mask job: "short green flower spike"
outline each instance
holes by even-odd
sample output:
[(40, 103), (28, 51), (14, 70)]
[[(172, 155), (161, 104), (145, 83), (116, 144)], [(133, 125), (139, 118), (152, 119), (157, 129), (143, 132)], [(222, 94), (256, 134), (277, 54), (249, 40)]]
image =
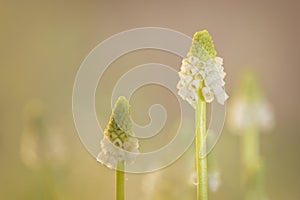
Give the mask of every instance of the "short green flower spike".
[(217, 54), (214, 47), (213, 41), (211, 36), (207, 30), (201, 30), (203, 31), (196, 32), (194, 35), (191, 47), (189, 52), (188, 55), (191, 55), (199, 58), (202, 60), (206, 61), (210, 58), (215, 58)]
[[(125, 174), (124, 170), (126, 164), (130, 164), (134, 161), (136, 156), (128, 154), (130, 152), (139, 153), (138, 148), (138, 140), (134, 136), (132, 129), (132, 125), (130, 115), (130, 106), (128, 101), (124, 97), (120, 96), (115, 104), (108, 124), (104, 132), (105, 135), (101, 141), (101, 150), (96, 159), (110, 168), (115, 168), (116, 172), (116, 200), (125, 200), (125, 186), (124, 188), (125, 180)], [(126, 150), (121, 152), (120, 149)], [(117, 146), (118, 148), (114, 148)]]
[(108, 124), (104, 132), (104, 133), (110, 140), (112, 142), (116, 141), (116, 139), (120, 139), (122, 143), (127, 142), (132, 135), (133, 137), (132, 126), (132, 125), (129, 112), (130, 108), (130, 106), (128, 102), (123, 96), (119, 97), (114, 107)]

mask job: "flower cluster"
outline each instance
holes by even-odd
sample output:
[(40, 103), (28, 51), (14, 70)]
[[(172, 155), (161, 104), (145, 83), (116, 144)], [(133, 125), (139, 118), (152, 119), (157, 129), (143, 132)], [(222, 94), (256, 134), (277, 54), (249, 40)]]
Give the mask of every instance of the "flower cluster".
[(138, 148), (138, 140), (134, 138), (129, 139), (128, 141), (123, 143), (120, 139), (115, 139), (112, 144), (112, 142), (106, 137), (102, 137), (104, 138), (101, 141), (101, 152), (99, 153), (97, 157), (97, 161), (98, 161), (110, 168), (115, 168), (118, 162), (120, 161), (124, 161), (129, 164), (135, 161), (136, 155), (130, 153), (128, 152), (139, 153)]
[(239, 130), (245, 129), (251, 127), (258, 127), (263, 129), (266, 130), (270, 129), (273, 125), (273, 113), (270, 104), (264, 101), (257, 102), (253, 103), (250, 103), (241, 99), (238, 101), (236, 101), (232, 110), (232, 115), (234, 123), (235, 128)]
[(224, 79), (226, 74), (223, 67), (223, 59), (219, 57), (216, 57), (216, 53), (214, 49), (211, 37), (207, 31), (202, 31), (195, 34), (193, 41), (192, 46), (186, 58), (183, 59), (181, 69), (179, 73), (180, 80), (177, 86), (178, 90), (179, 88), (178, 94), (185, 100), (187, 100), (195, 109), (198, 99), (202, 97), (208, 103), (212, 102), (215, 97), (219, 104), (224, 104), (228, 97), (224, 89), (225, 84)]
[(262, 130), (268, 130), (272, 128), (274, 124), (274, 116), (271, 104), (267, 101), (264, 95), (261, 87), (260, 82), (256, 74), (252, 71), (248, 70), (242, 74), (240, 83), (238, 84), (240, 87), (233, 99), (232, 104), (230, 107), (231, 111), (229, 116), (231, 128), (236, 130), (237, 133), (248, 128), (254, 127), (258, 128)]
[(105, 135), (101, 141), (101, 150), (97, 157), (97, 161), (98, 161), (110, 168), (115, 168), (118, 162), (123, 161), (128, 164), (132, 163), (136, 157), (139, 152), (138, 147), (139, 147), (138, 140), (134, 136), (132, 130), (132, 126), (130, 118), (129, 111), (130, 106), (127, 100), (123, 97), (119, 97), (118, 101), (116, 103), (114, 108), (109, 122), (104, 132)]

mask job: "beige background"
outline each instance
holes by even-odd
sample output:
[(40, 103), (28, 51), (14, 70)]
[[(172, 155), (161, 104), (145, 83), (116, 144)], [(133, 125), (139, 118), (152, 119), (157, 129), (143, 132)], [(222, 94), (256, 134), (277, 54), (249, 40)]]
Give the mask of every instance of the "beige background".
[[(80, 143), (72, 120), (71, 99), (73, 82), (80, 64), (93, 47), (108, 37), (121, 31), (137, 27), (156, 26), (177, 30), (191, 36), (198, 30), (208, 29), (213, 37), (218, 54), (224, 58), (227, 75), (226, 82), (229, 95), (233, 93), (240, 73), (245, 67), (255, 69), (259, 75), (267, 98), (272, 104), (275, 112), (276, 126), (269, 134), (262, 135), (262, 154), (265, 159), (267, 192), (271, 200), (296, 200), (300, 198), (299, 188), (300, 184), (299, 133), (300, 108), (299, 103), (299, 68), (298, 59), (300, 41), (299, 36), (300, 4), (297, 0), (277, 1), (152, 1), (0, 1), (0, 89), (1, 93), (0, 108), (0, 199), (113, 199), (114, 194), (113, 187), (114, 173), (95, 162)], [(44, 104), (48, 126), (64, 137), (64, 156), (62, 166), (48, 167), (46, 171), (39, 169), (32, 169), (22, 162), (20, 154), (21, 135), (24, 128), (23, 111), (28, 102), (39, 101)], [(120, 75), (135, 65), (147, 62), (160, 62), (179, 69), (180, 58), (164, 52), (148, 50), (127, 55), (113, 64), (100, 84), (97, 93), (97, 107), (100, 123), (104, 126), (110, 114), (109, 100), (110, 90)], [(230, 134), (230, 130), (226, 127), (217, 148), (219, 154), (221, 170), (223, 174), (222, 186), (216, 194), (211, 194), (212, 199), (242, 199), (239, 178), (239, 138)], [(142, 124), (146, 105), (151, 104), (155, 98), (142, 98), (148, 94), (152, 94), (164, 88), (149, 87), (136, 96), (132, 103), (136, 102), (135, 116), (139, 116)], [(128, 175), (127, 199), (143, 199), (143, 189), (140, 184), (146, 176), (140, 175)], [(163, 171), (168, 177), (179, 176), (176, 172), (181, 169), (185, 162), (184, 158)], [(169, 113), (176, 112), (173, 107), (177, 105), (166, 91), (159, 101), (166, 104)], [(171, 189), (166, 189), (166, 185), (156, 184), (156, 191), (175, 191), (183, 187), (180, 181), (170, 183)], [(173, 123), (169, 122), (164, 132), (170, 132)], [(145, 148), (157, 148), (158, 143), (149, 144)], [(171, 136), (166, 134), (163, 141), (167, 141)]]

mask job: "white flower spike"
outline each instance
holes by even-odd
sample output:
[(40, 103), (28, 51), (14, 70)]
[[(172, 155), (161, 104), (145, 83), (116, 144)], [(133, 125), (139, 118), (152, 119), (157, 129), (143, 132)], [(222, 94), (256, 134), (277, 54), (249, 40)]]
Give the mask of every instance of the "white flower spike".
[(237, 94), (233, 99), (231, 107), (230, 124), (237, 134), (242, 130), (246, 130), (252, 127), (256, 127), (262, 130), (270, 130), (274, 125), (274, 115), (272, 107), (270, 103), (266, 99), (261, 89), (257, 75), (254, 72), (247, 70), (242, 76), (241, 80), (239, 84), (240, 88), (237, 92)]
[(101, 142), (101, 150), (97, 157), (97, 161), (105, 165), (110, 168), (116, 168), (118, 162), (123, 161), (128, 164), (133, 163), (136, 157), (139, 152), (138, 147), (139, 147), (138, 140), (134, 136), (132, 130), (132, 126), (130, 117), (129, 112), (130, 106), (127, 100), (123, 97), (119, 97), (116, 103), (111, 115), (110, 120), (104, 132), (104, 136)]
[(194, 36), (191, 48), (186, 58), (183, 59), (181, 69), (179, 73), (180, 80), (177, 85), (178, 93), (183, 99), (187, 101), (195, 108), (198, 100), (199, 96), (203, 98), (207, 103), (211, 103), (215, 98), (219, 104), (223, 104), (228, 98), (224, 88), (225, 83), (224, 80), (226, 74), (223, 67), (223, 59), (219, 57), (216, 57), (216, 53), (211, 36), (209, 35), (208, 31), (204, 30), (204, 31), (197, 32)]

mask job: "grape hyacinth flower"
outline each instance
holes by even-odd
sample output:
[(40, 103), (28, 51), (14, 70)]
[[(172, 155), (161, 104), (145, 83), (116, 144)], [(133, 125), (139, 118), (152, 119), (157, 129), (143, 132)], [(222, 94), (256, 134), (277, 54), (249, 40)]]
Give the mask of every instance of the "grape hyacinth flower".
[(129, 113), (130, 106), (127, 100), (123, 97), (119, 97), (116, 103), (111, 115), (110, 120), (104, 132), (104, 136), (101, 142), (101, 150), (97, 158), (98, 161), (110, 168), (116, 168), (117, 163), (123, 161), (127, 164), (131, 164), (135, 159), (136, 153), (134, 156), (128, 152), (139, 153), (138, 146), (139, 148), (138, 140), (134, 136), (132, 130), (132, 126)]
[(264, 187), (264, 163), (260, 151), (260, 131), (270, 129), (273, 125), (273, 113), (270, 105), (266, 100), (261, 89), (258, 79), (254, 72), (247, 70), (241, 77), (240, 87), (233, 99), (230, 113), (231, 130), (232, 130), (241, 137), (242, 145), (241, 145), (243, 176), (243, 183), (245, 187), (245, 200), (263, 200), (267, 199)]
[(130, 115), (130, 106), (128, 102), (125, 98), (120, 96), (114, 106), (108, 125), (104, 131), (104, 136), (101, 142), (101, 150), (97, 157), (97, 161), (107, 166), (108, 167), (116, 170), (116, 200), (123, 200), (125, 195), (124, 194), (124, 170), (125, 164), (132, 164), (136, 157), (139, 152), (139, 146), (137, 138), (136, 139), (132, 130), (132, 125)]
[(196, 111), (195, 115), (196, 121), (196, 136), (195, 140), (196, 146), (196, 159), (197, 181), (197, 199), (206, 200), (208, 199), (208, 186), (207, 163), (207, 157), (202, 158), (201, 154), (206, 156), (205, 152), (199, 152), (206, 148), (206, 103), (211, 103), (215, 98), (222, 106), (228, 98), (224, 88), (225, 84), (224, 78), (226, 74), (223, 67), (223, 58), (217, 57), (212, 38), (206, 30), (195, 33), (191, 46), (186, 58), (183, 59), (180, 73), (179, 74), (180, 79), (177, 85), (178, 90), (178, 95), (191, 104)]
[(180, 80), (177, 86), (178, 90), (179, 88), (178, 94), (185, 100), (187, 100), (195, 109), (199, 96), (199, 91), (206, 102), (209, 103), (216, 99), (218, 103), (223, 104), (227, 100), (228, 96), (223, 88), (225, 84), (224, 80), (226, 73), (224, 72), (223, 61), (222, 57), (216, 57), (216, 50), (215, 52), (212, 39), (208, 32), (205, 30), (195, 34), (194, 37), (192, 46), (186, 58), (185, 57), (182, 61), (181, 71), (179, 73)]
[(265, 99), (261, 90), (257, 77), (254, 72), (248, 70), (242, 74), (240, 83), (240, 87), (236, 93), (236, 95), (233, 99), (231, 107), (230, 118), (230, 123), (231, 127), (234, 131), (237, 135), (244, 132), (242, 131), (254, 126), (263, 130), (268, 130), (272, 128), (274, 124), (273, 113), (270, 103)]

